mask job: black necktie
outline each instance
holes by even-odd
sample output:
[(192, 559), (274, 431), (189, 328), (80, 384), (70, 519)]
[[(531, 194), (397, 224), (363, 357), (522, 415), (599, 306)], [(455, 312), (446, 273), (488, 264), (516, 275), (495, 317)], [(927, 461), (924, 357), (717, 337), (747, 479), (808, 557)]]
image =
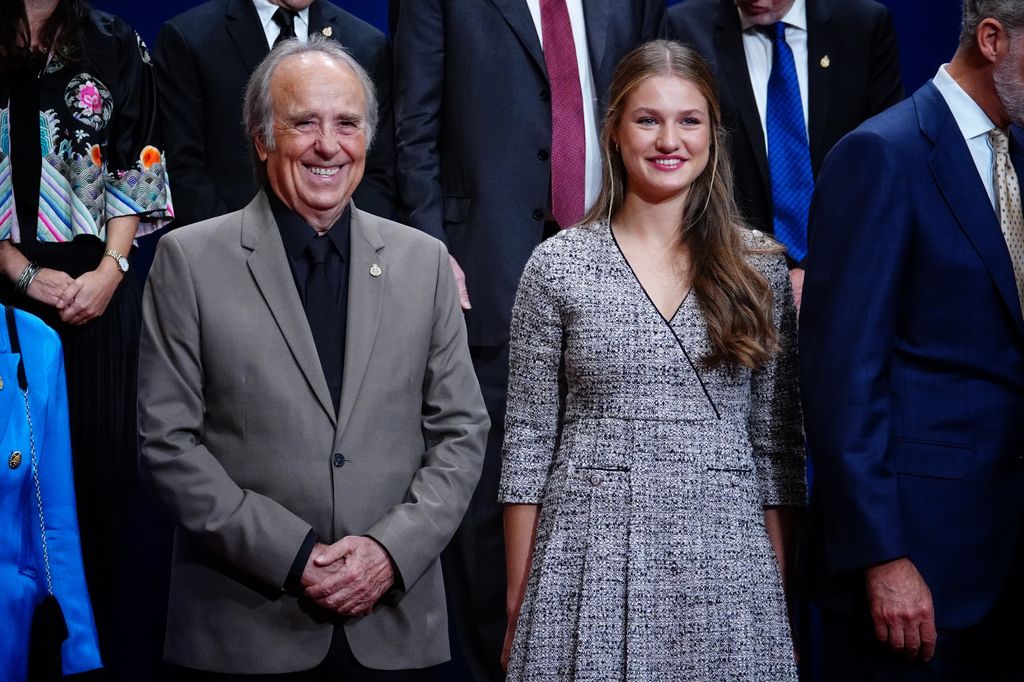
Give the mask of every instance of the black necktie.
[(296, 37), (294, 26), (294, 21), (297, 14), (295, 11), (279, 7), (273, 15), (272, 19), (280, 28), (280, 32), (274, 43), (275, 46), (283, 40)]
[(343, 366), (342, 327), (343, 321), (339, 312), (339, 308), (334, 289), (331, 285), (328, 275), (326, 262), (334, 246), (329, 237), (321, 236), (313, 239), (309, 244), (305, 252), (310, 266), (305, 289), (305, 310), (323, 370), (331, 395), (335, 410), (339, 407)]

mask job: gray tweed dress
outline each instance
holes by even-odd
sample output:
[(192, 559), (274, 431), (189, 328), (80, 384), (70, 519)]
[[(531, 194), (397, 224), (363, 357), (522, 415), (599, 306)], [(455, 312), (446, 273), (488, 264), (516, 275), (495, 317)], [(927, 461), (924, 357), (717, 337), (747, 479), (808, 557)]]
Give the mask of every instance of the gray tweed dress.
[[(694, 294), (687, 296), (671, 320), (665, 320), (641, 286), (605, 223), (570, 229), (538, 246), (521, 279), (513, 314), (506, 433), (500, 492), (502, 503), (542, 504), (532, 564), (507, 679), (549, 682), (576, 680), (745, 680), (767, 682), (796, 680), (785, 602), (763, 515), (764, 506), (805, 504), (803, 437), (796, 376), (796, 318), (786, 266), (780, 255), (753, 255), (749, 260), (772, 284), (781, 349), (773, 362), (756, 371), (733, 367), (707, 370), (698, 364), (710, 347), (705, 323)], [(769, 243), (757, 233), (749, 233), (747, 241)]]

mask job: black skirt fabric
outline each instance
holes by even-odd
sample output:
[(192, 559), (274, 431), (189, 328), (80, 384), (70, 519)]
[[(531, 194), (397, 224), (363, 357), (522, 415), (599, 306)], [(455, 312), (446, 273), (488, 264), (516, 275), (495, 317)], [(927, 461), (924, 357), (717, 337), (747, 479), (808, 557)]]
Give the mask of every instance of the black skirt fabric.
[[(130, 271), (116, 290), (104, 314), (84, 325), (73, 326), (62, 323), (55, 309), (22, 296), (12, 297), (10, 283), (3, 282), (0, 297), (38, 316), (59, 333), (63, 344), (68, 394), (71, 442), (78, 515), (85, 571), (101, 641), (108, 638), (118, 570), (127, 504), (137, 483), (136, 464), (138, 443), (136, 419), (137, 374), (141, 313), (141, 286)], [(69, 243), (52, 244), (31, 242), (16, 245), (28, 258), (43, 267), (64, 271), (74, 278), (97, 267), (104, 255), (104, 243), (93, 237), (80, 237)]]

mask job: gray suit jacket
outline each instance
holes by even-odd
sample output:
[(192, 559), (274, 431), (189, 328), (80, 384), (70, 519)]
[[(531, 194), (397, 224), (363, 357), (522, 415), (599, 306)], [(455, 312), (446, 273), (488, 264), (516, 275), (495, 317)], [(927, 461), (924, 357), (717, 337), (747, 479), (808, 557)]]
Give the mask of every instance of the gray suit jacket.
[[(243, 210), (168, 233), (160, 242), (145, 293), (139, 388), (140, 472), (178, 527), (175, 539), (165, 655), (169, 661), (188, 667), (241, 674), (278, 673), (313, 668), (328, 653), (334, 620), (282, 588), (291, 565), (311, 527), (328, 543), (347, 535), (369, 535), (381, 543), (392, 556), (407, 592), (392, 606), (379, 606), (371, 616), (346, 621), (343, 627), (359, 662), (380, 670), (435, 665), (449, 658), (445, 600), (438, 557), (459, 523), (479, 476), (488, 421), (466, 346), (465, 330), (446, 251), (439, 242), (417, 231), (353, 208), (345, 375), (337, 415), (266, 195), (261, 193)], [(334, 465), (334, 452), (345, 455), (343, 466)]]

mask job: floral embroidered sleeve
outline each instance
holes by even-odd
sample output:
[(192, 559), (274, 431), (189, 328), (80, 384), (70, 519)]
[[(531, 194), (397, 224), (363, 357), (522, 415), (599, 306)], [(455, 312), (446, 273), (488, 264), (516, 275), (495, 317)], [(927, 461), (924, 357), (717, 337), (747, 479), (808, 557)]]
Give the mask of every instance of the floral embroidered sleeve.
[[(145, 44), (135, 32), (125, 26), (126, 31), (118, 34), (123, 43), (119, 82), (122, 88), (114, 97), (105, 161), (104, 188), (106, 192), (105, 220), (125, 215), (139, 215), (141, 219), (137, 237), (158, 230), (173, 217), (166, 167), (158, 136), (157, 98), (152, 64)], [(101, 97), (88, 83), (83, 83), (78, 90), (78, 105), (80, 109), (96, 108)], [(102, 153), (97, 146), (92, 153)]]

